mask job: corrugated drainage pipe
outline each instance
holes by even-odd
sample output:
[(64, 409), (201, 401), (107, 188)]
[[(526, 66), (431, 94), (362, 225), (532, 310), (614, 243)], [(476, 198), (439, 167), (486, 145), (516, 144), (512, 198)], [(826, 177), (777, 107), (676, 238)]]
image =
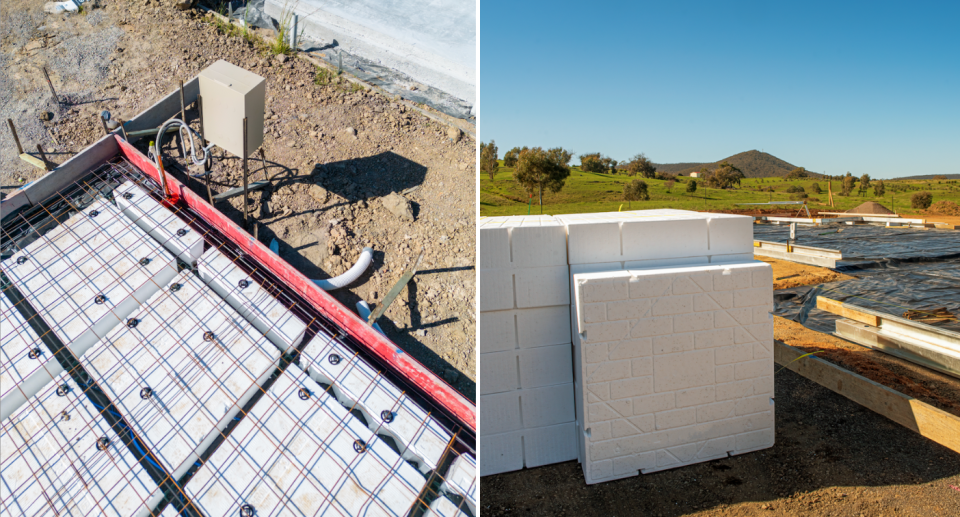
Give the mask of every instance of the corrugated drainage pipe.
[(313, 280), (313, 282), (323, 290), (331, 290), (338, 289), (350, 284), (359, 278), (371, 264), (372, 260), (373, 250), (369, 247), (365, 247), (362, 252), (357, 262), (347, 271), (341, 275), (333, 278), (321, 280)]

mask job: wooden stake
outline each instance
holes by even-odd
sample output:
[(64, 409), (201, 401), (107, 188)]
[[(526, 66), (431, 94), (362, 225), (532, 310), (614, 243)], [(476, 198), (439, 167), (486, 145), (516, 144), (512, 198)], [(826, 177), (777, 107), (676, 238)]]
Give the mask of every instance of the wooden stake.
[(264, 179), (270, 182), (270, 178), (268, 178), (267, 173), (267, 165), (265, 159), (265, 153), (262, 146), (259, 149), (259, 153), (261, 160), (263, 168)]
[(8, 118), (7, 121), (11, 131), (16, 144), (18, 150), (18, 154), (24, 154), (24, 152), (14, 125), (13, 120)]
[(40, 157), (43, 162), (44, 162), (45, 170), (49, 171), (52, 170), (47, 159), (46, 158), (43, 150), (41, 144), (37, 144), (37, 150)]
[(42, 70), (45, 77), (46, 81), (53, 96), (59, 107), (60, 103), (59, 98), (53, 86), (48, 74), (46, 67), (42, 67)]

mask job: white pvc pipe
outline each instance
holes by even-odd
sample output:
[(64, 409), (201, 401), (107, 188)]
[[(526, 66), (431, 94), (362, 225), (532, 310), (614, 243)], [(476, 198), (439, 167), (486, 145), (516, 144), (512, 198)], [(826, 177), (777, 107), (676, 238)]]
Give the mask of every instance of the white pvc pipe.
[[(363, 300), (359, 300), (356, 305), (358, 314), (362, 320), (367, 321), (371, 313), (371, 310), (368, 304)], [(386, 335), (375, 321), (372, 326), (375, 330), (384, 335)]]
[(313, 280), (313, 282), (323, 290), (332, 290), (342, 288), (358, 279), (372, 263), (373, 251), (371, 247), (365, 247), (362, 252), (360, 257), (356, 263), (346, 272), (336, 277), (323, 280)]

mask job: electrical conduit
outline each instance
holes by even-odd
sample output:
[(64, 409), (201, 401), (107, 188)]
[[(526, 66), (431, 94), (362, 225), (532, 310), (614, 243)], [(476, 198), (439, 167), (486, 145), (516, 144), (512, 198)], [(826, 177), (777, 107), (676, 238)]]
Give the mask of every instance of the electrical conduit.
[(358, 279), (368, 268), (372, 262), (373, 250), (369, 247), (365, 247), (362, 252), (357, 262), (346, 272), (336, 277), (322, 280), (313, 280), (313, 282), (323, 290), (332, 290), (342, 288)]

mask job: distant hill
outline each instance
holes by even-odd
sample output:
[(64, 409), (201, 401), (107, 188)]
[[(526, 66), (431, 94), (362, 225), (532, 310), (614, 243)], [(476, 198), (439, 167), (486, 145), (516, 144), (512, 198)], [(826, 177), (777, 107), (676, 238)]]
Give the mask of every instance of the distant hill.
[[(773, 177), (783, 176), (798, 167), (770, 154), (755, 150), (751, 150), (733, 155), (724, 159), (709, 163), (688, 163), (666, 164), (655, 164), (659, 172), (687, 175), (691, 172), (697, 172), (704, 166), (710, 169), (716, 168), (721, 162), (726, 161), (730, 163), (743, 171), (745, 177), (750, 178)], [(807, 171), (812, 176), (821, 176), (816, 173)]]
[(934, 175), (924, 175), (906, 176), (902, 177), (894, 178), (894, 180), (933, 180), (935, 176), (943, 176), (949, 180), (953, 180), (960, 179), (960, 174), (952, 174)]

